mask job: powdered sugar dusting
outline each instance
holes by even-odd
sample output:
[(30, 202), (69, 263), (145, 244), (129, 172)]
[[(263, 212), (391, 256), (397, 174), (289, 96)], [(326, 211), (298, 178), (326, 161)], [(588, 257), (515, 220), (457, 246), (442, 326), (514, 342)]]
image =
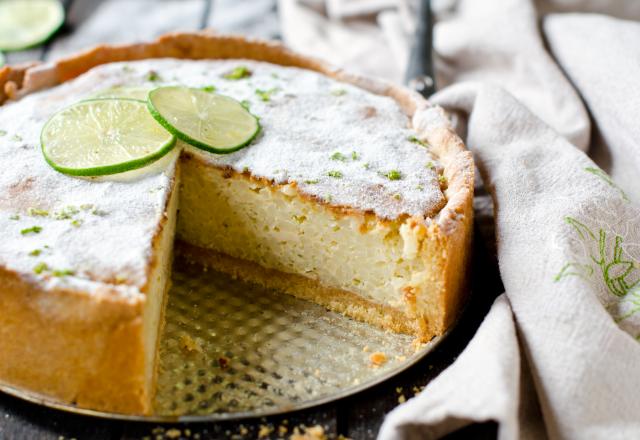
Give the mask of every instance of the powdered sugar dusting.
[[(394, 101), (309, 71), (243, 60), (195, 61), (164, 59), (102, 65), (73, 81), (26, 97), (20, 101), (0, 107), (0, 160), (5, 166), (0, 176), (0, 230), (4, 232), (0, 245), (0, 265), (36, 277), (37, 265), (46, 264), (40, 275), (68, 269), (75, 271), (73, 276), (47, 277), (50, 282), (68, 283), (77, 278), (109, 282), (120, 281), (140, 287), (144, 284), (152, 238), (162, 217), (176, 162), (177, 152), (152, 168), (135, 173), (127, 178), (80, 179), (59, 174), (46, 164), (40, 151), (39, 136), (42, 125), (55, 111), (109, 87), (122, 86), (158, 86), (166, 84), (182, 84), (194, 87), (215, 86), (217, 92), (244, 102), (260, 120), (262, 132), (250, 146), (232, 154), (220, 156), (196, 151), (213, 164), (227, 166), (281, 183), (296, 181), (301, 191), (330, 203), (372, 212), (382, 218), (393, 219), (403, 215), (433, 216), (446, 203), (438, 182), (438, 164), (427, 148), (411, 140), (416, 133), (409, 128), (409, 120)], [(252, 73), (250, 77), (234, 80), (222, 77), (237, 66), (246, 66)], [(68, 207), (78, 211), (67, 217), (53, 214)], [(34, 226), (42, 228), (39, 232), (22, 232)], [(46, 216), (35, 213), (34, 209), (49, 212)]]
[[(4, 164), (0, 177), (0, 265), (51, 285), (78, 286), (79, 278), (142, 287), (146, 281), (146, 269), (152, 253), (152, 239), (162, 218), (177, 157), (175, 153), (163, 159), (160, 170), (157, 166), (116, 178), (86, 179), (67, 176), (54, 171), (44, 160), (40, 148), (39, 138), (41, 127), (54, 112), (78, 100), (96, 79), (91, 80), (87, 78), (29, 96), (16, 103), (10, 103), (0, 108), (0, 129), (4, 135), (0, 137), (0, 163)], [(122, 287), (121, 292), (133, 292)]]
[[(444, 205), (445, 200), (439, 186), (436, 168), (427, 166), (436, 162), (427, 149), (414, 141), (415, 132), (409, 128), (410, 120), (392, 99), (375, 95), (353, 86), (337, 82), (319, 74), (294, 68), (283, 68), (267, 64), (236, 60), (209, 63), (210, 72), (215, 72), (212, 81), (218, 92), (249, 103), (250, 111), (261, 118), (262, 134), (250, 147), (223, 156), (205, 155), (213, 163), (227, 165), (238, 171), (249, 170), (256, 176), (268, 178), (280, 183), (296, 181), (302, 191), (331, 203), (373, 212), (381, 218), (393, 219), (403, 214), (431, 216)], [(232, 81), (219, 77), (239, 65), (246, 66), (253, 72), (250, 78)], [(189, 70), (189, 66), (176, 64), (172, 72), (183, 81), (196, 86), (205, 84), (179, 69)], [(269, 92), (269, 100), (264, 102), (256, 92)]]

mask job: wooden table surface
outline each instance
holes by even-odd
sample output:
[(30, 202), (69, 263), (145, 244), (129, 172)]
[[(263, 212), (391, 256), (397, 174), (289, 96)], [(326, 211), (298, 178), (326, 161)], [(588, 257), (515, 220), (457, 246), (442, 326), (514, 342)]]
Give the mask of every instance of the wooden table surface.
[[(237, 438), (257, 439), (260, 428), (266, 426), (276, 429), (266, 438), (288, 438), (294, 427), (322, 425), (329, 439), (341, 435), (357, 440), (375, 438), (385, 415), (404, 398), (408, 399), (454, 361), (470, 340), (495, 298), (502, 290), (492, 255), (476, 240), (470, 277), (472, 294), (466, 308), (457, 325), (445, 340), (428, 356), (410, 369), (386, 382), (351, 397), (318, 407), (281, 416), (235, 422), (164, 425), (96, 419), (41, 407), (0, 393), (0, 439), (45, 439), (49, 440), (76, 439)], [(275, 0), (68, 0), (64, 0), (67, 18), (63, 27), (52, 40), (40, 47), (20, 52), (6, 54), (7, 63), (16, 63), (35, 60), (51, 60), (98, 43), (108, 42), (119, 43), (150, 39), (168, 31), (212, 28), (220, 32), (230, 32), (278, 40), (280, 33)], [(453, 434), (447, 438), (495, 439), (497, 431), (496, 423), (475, 424)], [(280, 435), (277, 429), (281, 426), (287, 427), (287, 434)]]

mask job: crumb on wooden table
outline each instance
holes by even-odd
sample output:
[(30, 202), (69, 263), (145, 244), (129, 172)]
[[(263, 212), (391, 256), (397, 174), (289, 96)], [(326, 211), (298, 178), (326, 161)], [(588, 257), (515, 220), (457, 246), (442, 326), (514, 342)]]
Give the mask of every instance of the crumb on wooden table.
[(295, 427), (293, 432), (289, 439), (292, 440), (325, 440), (327, 439), (324, 428), (320, 425), (316, 425), (311, 427), (302, 426), (302, 431), (299, 427)]
[(260, 425), (258, 433), (258, 438), (265, 438), (269, 436), (273, 431), (274, 429), (271, 427), (267, 425)]
[(166, 437), (170, 439), (176, 439), (181, 437), (182, 436), (182, 432), (179, 430), (175, 428), (170, 428), (172, 429), (167, 430), (165, 434)]

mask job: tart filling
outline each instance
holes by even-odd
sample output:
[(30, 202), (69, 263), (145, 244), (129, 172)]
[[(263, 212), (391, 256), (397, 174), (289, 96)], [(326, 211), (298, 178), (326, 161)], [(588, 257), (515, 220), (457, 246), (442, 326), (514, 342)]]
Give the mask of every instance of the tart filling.
[[(0, 107), (0, 160), (11, 165), (0, 176), (0, 310), (0, 359), (0, 381), (27, 388), (93, 409), (150, 413), (156, 348), (175, 238), (182, 255), (247, 280), (282, 290), (383, 328), (413, 334), (425, 341), (443, 332), (452, 321), (459, 305), (470, 236), (472, 163), (438, 108), (421, 107), (410, 120), (398, 101), (309, 70), (243, 59), (207, 61), (164, 58), (103, 64), (67, 82), (23, 97)], [(240, 103), (259, 119), (260, 130), (245, 148), (220, 155), (178, 141), (173, 151), (145, 168), (102, 177), (73, 177), (56, 172), (41, 157), (38, 134), (51, 115), (83, 99), (120, 97), (125, 92), (137, 100), (150, 90), (166, 87), (186, 87), (227, 96)], [(216, 37), (200, 36), (210, 49), (218, 44)], [(48, 365), (47, 369), (24, 369), (23, 365)], [(378, 85), (380, 92), (401, 94)], [(9, 82), (4, 91), (16, 92)]]
[[(41, 127), (52, 114), (82, 99), (115, 87), (154, 87), (179, 82), (191, 87), (215, 86), (217, 92), (245, 103), (260, 120), (263, 130), (248, 148), (226, 155), (213, 155), (178, 142), (178, 149), (212, 170), (223, 170), (251, 177), (253, 186), (279, 186), (284, 193), (331, 207), (327, 212), (350, 213), (361, 231), (376, 229), (377, 218), (394, 224), (414, 215), (428, 222), (446, 202), (440, 180), (442, 167), (427, 147), (418, 142), (408, 119), (392, 99), (376, 95), (309, 71), (244, 60), (222, 61), (193, 61), (163, 59), (103, 65), (60, 86), (34, 94), (0, 108), (0, 127), (6, 134), (0, 138), (0, 158), (13, 166), (0, 177), (0, 228), (7, 233), (0, 247), (0, 264), (23, 273), (34, 273), (32, 269), (39, 261), (56, 270), (72, 270), (74, 275), (50, 281), (70, 284), (86, 279), (140, 286), (146, 282), (146, 263), (150, 248), (150, 237), (163, 213), (165, 203), (173, 189), (171, 183), (175, 167), (170, 156), (154, 166), (124, 175), (87, 180), (58, 174), (49, 168), (40, 155), (38, 134)], [(196, 223), (203, 212), (214, 209), (205, 219), (238, 217), (232, 206), (218, 211), (201, 191), (184, 191), (184, 199), (201, 196), (195, 206), (186, 206), (194, 215), (184, 222)], [(289, 223), (304, 225), (304, 209), (284, 219), (282, 229)], [(239, 67), (243, 67), (251, 74), (236, 80), (226, 78)], [(247, 211), (234, 221), (239, 229), (255, 215)], [(45, 247), (47, 251), (35, 258), (28, 253)], [(36, 233), (19, 233), (27, 227), (42, 228)], [(273, 90), (268, 99), (255, 91)], [(305, 270), (314, 271), (312, 264)]]

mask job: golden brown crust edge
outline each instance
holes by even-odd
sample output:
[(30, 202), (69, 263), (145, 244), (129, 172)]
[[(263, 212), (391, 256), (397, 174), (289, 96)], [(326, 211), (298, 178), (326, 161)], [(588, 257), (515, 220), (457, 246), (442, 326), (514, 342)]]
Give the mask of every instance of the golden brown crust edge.
[(15, 274), (0, 268), (0, 351), (2, 358), (0, 365), (0, 380), (12, 386), (32, 390), (83, 407), (137, 413), (146, 412), (144, 389), (143, 350), (141, 337), (143, 301), (135, 300), (127, 302), (107, 288), (90, 296), (79, 292), (64, 290), (46, 291), (36, 284), (32, 284)]
[(18, 90), (23, 84), (25, 72), (31, 67), (37, 65), (37, 63), (29, 63), (13, 66), (8, 66), (0, 67), (0, 105), (9, 99), (15, 99), (17, 96)]
[[(145, 369), (144, 322), (146, 299), (140, 295), (130, 298), (117, 291), (117, 287), (98, 282), (91, 294), (79, 290), (45, 289), (38, 283), (0, 266), (0, 379), (0, 383), (28, 390), (85, 408), (129, 414), (148, 414), (152, 412), (151, 400), (152, 392)], [(169, 225), (165, 215), (152, 241), (155, 256), (161, 245), (161, 231)], [(149, 258), (148, 277), (160, 264), (159, 258)], [(166, 296), (169, 285), (165, 289)]]
[[(14, 310), (17, 321), (5, 314), (0, 319), (0, 335), (4, 341), (0, 343), (0, 353), (23, 353), (25, 340), (34, 346), (59, 348), (47, 350), (48, 356), (63, 355), (61, 340), (78, 350), (86, 357), (86, 347), (92, 347), (91, 334), (102, 334), (103, 347), (109, 355), (86, 361), (95, 367), (95, 374), (83, 384), (74, 383), (75, 372), (52, 370), (43, 376), (30, 377), (14, 365), (0, 366), (0, 378), (14, 385), (40, 390), (69, 402), (73, 401), (82, 406), (104, 410), (136, 413), (149, 411), (148, 405), (142, 403), (145, 397), (132, 398), (122, 390), (138, 389), (142, 348), (131, 342), (141, 332), (140, 309), (136, 318), (126, 321), (123, 317), (128, 316), (133, 309), (124, 304), (111, 308), (111, 316), (103, 315), (81, 325), (63, 320), (54, 323), (42, 322), (31, 325), (33, 302), (42, 297), (47, 302), (58, 296), (63, 297), (69, 292), (45, 292), (0, 267), (0, 285), (4, 285), (0, 297), (0, 310)], [(395, 99), (409, 116), (431, 108), (423, 98), (403, 87), (350, 74), (320, 61), (294, 53), (277, 43), (253, 40), (232, 36), (217, 36), (207, 33), (178, 33), (166, 35), (151, 43), (116, 46), (100, 46), (55, 62), (39, 65), (0, 68), (0, 103), (71, 79), (98, 65), (112, 62), (167, 57), (196, 59), (215, 58), (246, 58), (313, 70), (334, 78)], [(420, 136), (425, 137), (445, 167), (445, 175), (448, 180), (447, 203), (428, 228), (432, 241), (430, 262), (441, 274), (435, 291), (428, 293), (434, 301), (426, 310), (416, 310), (417, 318), (425, 322), (419, 334), (423, 340), (444, 332), (456, 317), (462, 300), (472, 230), (473, 160), (448, 124), (432, 130), (416, 128)], [(44, 352), (38, 359), (39, 365), (49, 365)], [(79, 297), (75, 293), (71, 296), (78, 301), (92, 302), (91, 298)], [(116, 327), (105, 326), (105, 322), (119, 322)], [(77, 399), (77, 390), (82, 390), (83, 398)], [(28, 370), (34, 367), (23, 365)]]
[[(39, 283), (0, 265), (0, 359), (0, 383), (27, 390), (84, 408), (127, 414), (150, 414), (152, 410), (152, 394), (145, 368), (144, 319), (146, 300), (141, 294), (131, 298), (116, 290), (119, 286), (96, 282), (91, 294), (80, 290), (46, 289)], [(152, 239), (153, 254), (148, 260), (147, 281), (141, 291), (146, 294), (150, 287), (149, 278), (161, 263), (156, 256), (162, 243), (162, 234), (169, 222), (166, 214), (160, 222)], [(176, 176), (172, 180), (172, 196), (177, 194)], [(169, 197), (165, 206), (165, 214), (169, 210)]]

